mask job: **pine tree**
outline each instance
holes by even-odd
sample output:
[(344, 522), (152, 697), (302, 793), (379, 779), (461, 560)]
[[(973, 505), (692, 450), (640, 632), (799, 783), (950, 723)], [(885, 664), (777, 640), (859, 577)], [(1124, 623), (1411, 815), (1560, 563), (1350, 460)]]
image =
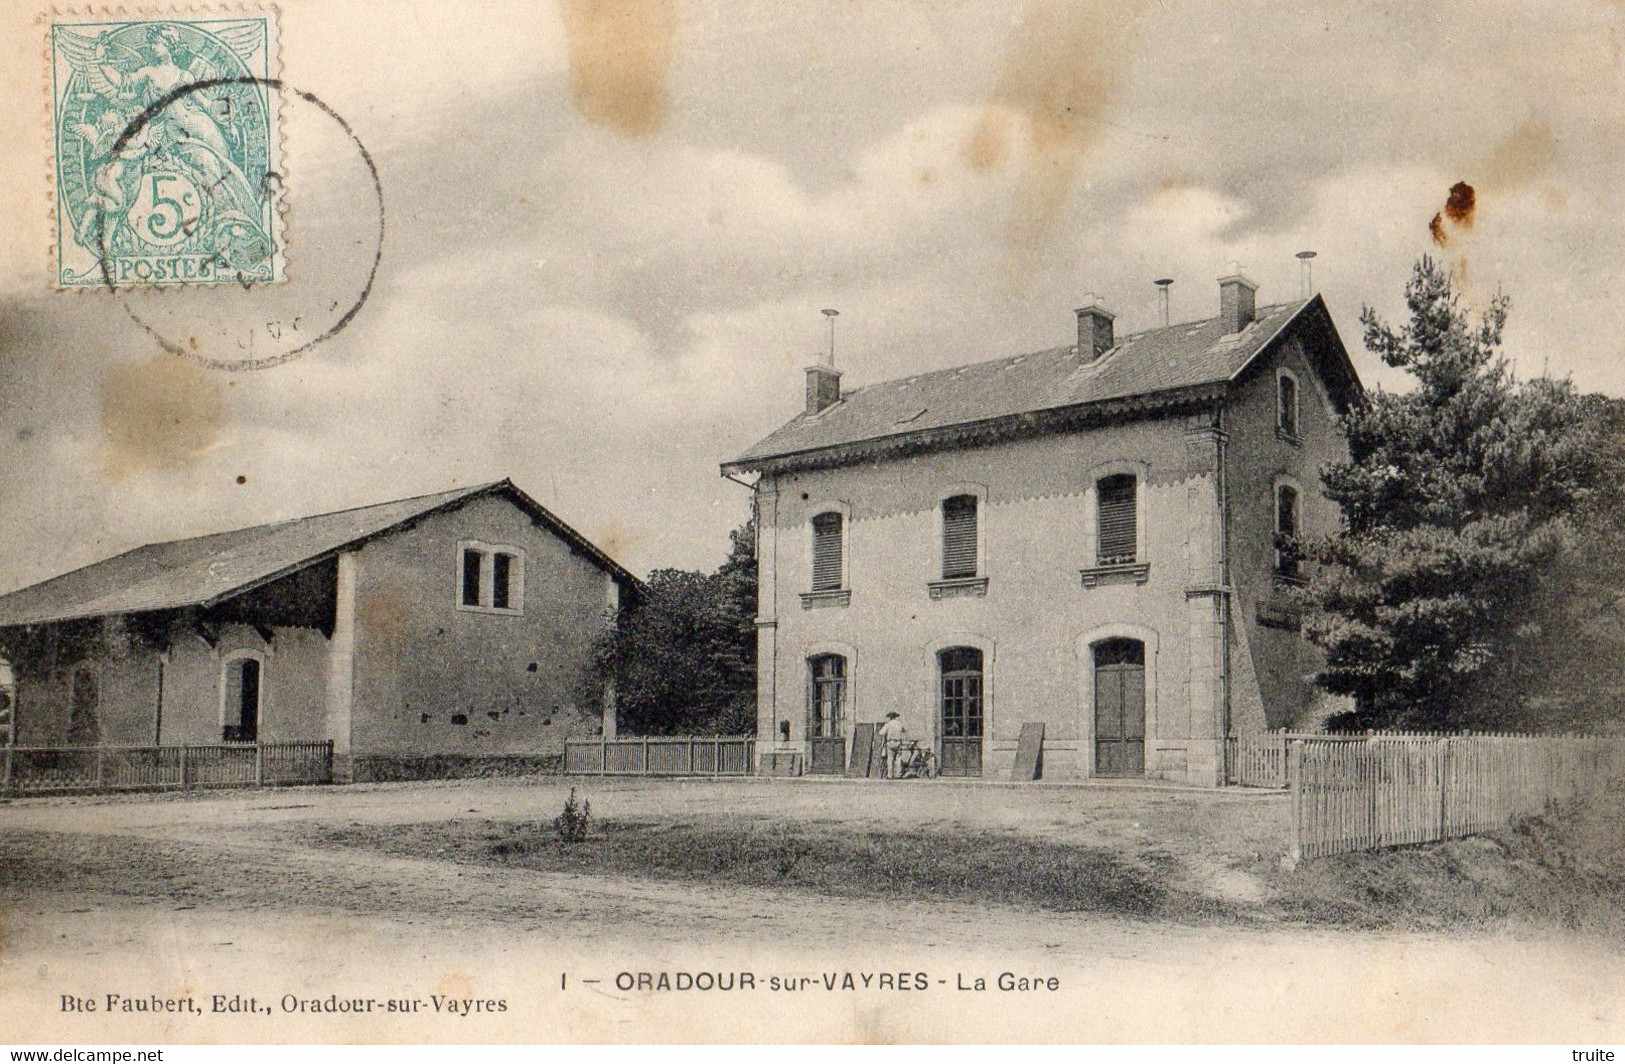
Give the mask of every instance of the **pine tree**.
[(1604, 475), (1619, 448), (1594, 398), (1579, 396), (1567, 381), (1516, 379), (1500, 349), (1510, 301), (1499, 295), (1476, 315), (1463, 306), (1447, 269), (1424, 256), (1405, 288), (1410, 320), (1396, 330), (1367, 308), (1361, 316), (1366, 346), (1389, 365), (1409, 371), (1415, 389), (1402, 394), (1378, 391), (1344, 419), (1350, 459), (1322, 471), (1327, 494), (1343, 509), (1344, 529), (1323, 543), (1308, 546), (1321, 564), (1306, 593), (1305, 633), (1326, 651), (1327, 664), (1316, 680), (1330, 692), (1354, 696), (1357, 710), (1340, 724), (1437, 728), (1539, 725), (1542, 705), (1538, 655), (1560, 637), (1583, 555), (1597, 555), (1616, 493), (1603, 490)]

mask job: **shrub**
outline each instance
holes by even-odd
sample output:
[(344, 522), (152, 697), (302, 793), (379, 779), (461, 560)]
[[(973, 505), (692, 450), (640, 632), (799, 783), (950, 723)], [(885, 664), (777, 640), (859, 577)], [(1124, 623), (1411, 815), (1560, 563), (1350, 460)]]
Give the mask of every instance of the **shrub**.
[(586, 839), (591, 819), (591, 811), (590, 800), (577, 801), (576, 789), (572, 788), (561, 813), (553, 822), (560, 844), (571, 845), (579, 843)]

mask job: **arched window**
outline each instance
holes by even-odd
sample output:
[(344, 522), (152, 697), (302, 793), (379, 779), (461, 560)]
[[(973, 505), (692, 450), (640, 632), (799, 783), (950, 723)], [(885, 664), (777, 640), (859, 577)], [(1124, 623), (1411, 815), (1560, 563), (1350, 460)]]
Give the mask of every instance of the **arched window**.
[(87, 663), (75, 668), (70, 681), (70, 709), (67, 741), (72, 745), (95, 745), (101, 742), (101, 727), (99, 719), (99, 676), (94, 666)]
[(1278, 372), (1277, 411), (1278, 415), (1277, 426), (1279, 433), (1284, 436), (1295, 439), (1299, 433), (1299, 391), (1297, 379), (1290, 371), (1283, 369)]
[(1138, 525), (1137, 502), (1137, 479), (1133, 474), (1108, 475), (1096, 483), (1097, 509), (1097, 564), (1101, 566), (1130, 565), (1137, 561)]
[(1300, 551), (1298, 540), (1300, 530), (1299, 493), (1295, 486), (1288, 484), (1279, 484), (1276, 488), (1275, 521), (1276, 572), (1284, 576), (1297, 578), (1300, 574)]
[(979, 570), (978, 530), (978, 498), (974, 495), (955, 495), (942, 502), (942, 576), (944, 580), (977, 577)]
[(812, 520), (812, 591), (827, 591), (838, 590), (844, 586), (844, 519), (840, 512), (828, 511), (815, 515)]
[(262, 663), (257, 658), (244, 656), (230, 659), (224, 663), (222, 680), (224, 700), (224, 718), (222, 724), (222, 742), (258, 742), (262, 697)]

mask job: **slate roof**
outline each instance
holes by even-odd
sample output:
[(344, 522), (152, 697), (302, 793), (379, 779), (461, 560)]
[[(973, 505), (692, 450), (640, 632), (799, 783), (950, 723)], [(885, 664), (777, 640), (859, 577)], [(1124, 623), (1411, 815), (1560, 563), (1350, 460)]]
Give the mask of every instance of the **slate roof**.
[(319, 562), (437, 511), (453, 508), (484, 495), (503, 494), (626, 585), (639, 586), (637, 578), (505, 479), (493, 483), (175, 541), (146, 545), (0, 597), (0, 627), (4, 627), (195, 606), (210, 606)]
[(816, 415), (801, 414), (722, 467), (727, 472), (755, 470), (792, 455), (872, 441), (888, 441), (955, 426), (1173, 392), (1231, 381), (1311, 305), (1326, 313), (1319, 295), (1312, 299), (1259, 307), (1254, 321), (1239, 333), (1227, 335), (1219, 317), (1162, 327), (1118, 338), (1116, 346), (1095, 363), (1080, 364), (1073, 345), (932, 372), (856, 388), (844, 393), (842, 401)]

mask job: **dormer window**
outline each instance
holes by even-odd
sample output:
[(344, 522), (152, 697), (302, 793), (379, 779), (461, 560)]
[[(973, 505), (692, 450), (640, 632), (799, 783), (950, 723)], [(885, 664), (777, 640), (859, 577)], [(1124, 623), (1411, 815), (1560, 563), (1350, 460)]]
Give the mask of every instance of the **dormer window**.
[(463, 540), (458, 547), (458, 587), (457, 608), (464, 611), (506, 614), (520, 614), (523, 610), (524, 576), (524, 552), (516, 547)]

